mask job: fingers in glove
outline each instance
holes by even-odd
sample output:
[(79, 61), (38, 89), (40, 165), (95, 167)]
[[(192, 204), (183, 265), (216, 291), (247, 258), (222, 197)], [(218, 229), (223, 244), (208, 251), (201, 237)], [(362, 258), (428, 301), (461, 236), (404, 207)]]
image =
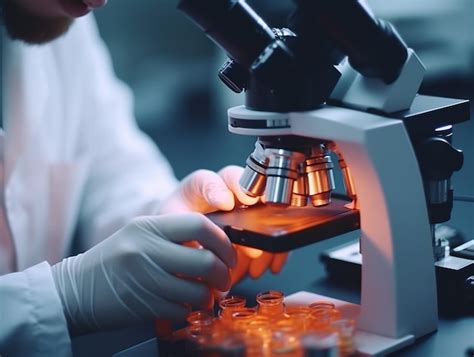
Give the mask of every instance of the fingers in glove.
[(288, 258), (289, 253), (276, 253), (273, 258), (273, 260), (271, 264), (271, 270), (273, 274), (275, 274), (279, 273), (282, 269)]
[[(206, 217), (197, 213), (186, 213), (175, 215), (166, 215), (155, 217), (141, 217), (135, 220), (136, 224), (144, 226), (153, 233), (173, 243), (182, 243), (192, 241), (196, 241), (204, 248), (213, 253), (218, 257), (229, 267), (233, 267), (236, 262), (236, 258), (235, 251), (229, 239), (222, 229), (221, 229)], [(141, 219), (145, 220), (144, 224), (139, 221)]]
[(151, 306), (154, 311), (154, 317), (160, 319), (169, 320), (175, 322), (180, 322), (184, 321), (191, 310), (189, 306), (184, 305), (175, 303), (162, 298), (158, 298), (153, 301)]
[(160, 262), (160, 266), (169, 273), (177, 276), (201, 280), (210, 286), (224, 292), (230, 288), (231, 280), (228, 266), (212, 252), (206, 249), (199, 249), (191, 248), (175, 244), (165, 240), (157, 241), (155, 250), (149, 254), (151, 259)]
[(272, 262), (273, 258), (273, 254), (268, 252), (263, 252), (263, 254), (258, 258), (251, 261), (250, 264), (249, 270), (249, 274), (253, 279), (257, 279), (258, 278), (268, 269)]
[(230, 165), (232, 166), (227, 166), (222, 169), (218, 172), (219, 175), (223, 180), (227, 186), (233, 193), (239, 202), (245, 205), (254, 205), (259, 201), (259, 197), (251, 197), (244, 193), (241, 188), (239, 184), (240, 177), (241, 177), (244, 170), (241, 166)]
[(263, 253), (263, 251), (259, 249), (249, 247), (245, 246), (237, 246), (236, 250), (237, 249), (238, 249), (242, 252), (248, 257), (254, 259), (259, 258)]
[(251, 260), (243, 251), (237, 248), (237, 262), (236, 266), (232, 269), (231, 270), (231, 282), (232, 286), (239, 282), (239, 281), (247, 275), (249, 268)]
[(190, 311), (189, 305), (179, 304), (168, 300), (160, 296), (154, 296), (154, 299), (147, 299), (144, 303), (133, 299), (126, 304), (122, 305), (120, 310), (116, 306), (109, 310), (108, 306), (114, 306), (114, 304), (106, 305), (96, 311), (95, 320), (100, 321), (97, 327), (100, 330), (115, 329), (121, 327), (129, 326), (134, 323), (141, 323), (152, 320), (154, 318), (169, 320), (176, 322), (181, 322), (185, 320)]
[(183, 200), (187, 201), (191, 209), (204, 213), (208, 213), (217, 210), (221, 210), (228, 211), (233, 209), (235, 204), (233, 194), (224, 181), (217, 173), (209, 170), (198, 170), (186, 177), (181, 184), (182, 189), (181, 193)]
[(211, 299), (211, 292), (207, 284), (201, 281), (195, 280), (190, 280), (174, 275), (170, 274), (161, 268), (155, 265), (149, 260), (147, 265), (144, 265), (144, 269), (146, 269), (146, 273), (153, 282), (153, 290), (157, 290), (154, 293), (166, 299), (171, 302), (190, 305), (194, 308), (200, 308), (207, 307)]

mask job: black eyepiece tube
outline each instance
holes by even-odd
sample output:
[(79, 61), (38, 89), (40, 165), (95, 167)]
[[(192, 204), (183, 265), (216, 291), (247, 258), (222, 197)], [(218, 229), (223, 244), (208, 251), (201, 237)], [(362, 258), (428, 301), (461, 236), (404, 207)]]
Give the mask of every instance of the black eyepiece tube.
[(391, 83), (396, 80), (408, 56), (407, 47), (392, 25), (376, 18), (357, 0), (294, 0), (299, 8), (299, 12), (304, 15), (305, 21), (311, 22), (311, 26), (302, 26), (302, 28), (310, 28), (314, 31), (323, 31), (343, 51), (348, 55), (351, 65), (364, 76), (381, 78), (387, 83)]
[(192, 20), (219, 46), (227, 52), (230, 58), (242, 65), (248, 69), (254, 61), (270, 43), (274, 41), (275, 37), (272, 31), (260, 17), (242, 0), (181, 0), (177, 7)]

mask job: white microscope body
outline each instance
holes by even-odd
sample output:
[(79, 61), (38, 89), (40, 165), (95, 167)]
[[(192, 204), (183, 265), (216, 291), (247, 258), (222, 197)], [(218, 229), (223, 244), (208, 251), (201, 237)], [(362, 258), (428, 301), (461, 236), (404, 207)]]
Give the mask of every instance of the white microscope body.
[[(362, 266), (361, 306), (336, 301), (336, 306), (358, 322), (356, 338), (358, 352), (369, 355), (378, 355), (392, 352), (437, 329), (437, 294), (434, 262), (444, 247), (433, 242), (432, 224), (448, 221), (452, 209), (453, 193), (450, 180), (452, 173), (462, 168), (463, 154), (451, 145), (452, 124), (467, 120), (469, 102), (416, 95), (426, 71), (415, 53), (408, 48), (392, 25), (376, 17), (361, 0), (293, 0), (294, 6), (286, 28), (272, 28), (243, 0), (180, 0), (178, 7), (229, 55), (229, 60), (219, 69), (219, 78), (234, 92), (245, 92), (245, 105), (228, 109), (229, 130), (233, 133), (258, 137), (254, 152), (249, 157), (240, 185), (250, 196), (263, 197), (266, 205), (304, 207), (310, 202), (314, 207), (331, 206), (331, 192), (334, 186), (330, 149), (337, 154), (348, 195), (360, 214)], [(302, 239), (299, 245), (289, 238), (278, 249), (267, 245), (269, 234), (265, 233), (252, 242), (247, 238), (236, 243), (274, 251), (283, 251), (314, 242), (319, 239)], [(341, 233), (342, 225), (336, 214), (317, 223), (321, 240)], [(311, 294), (302, 292), (288, 298), (287, 303), (304, 302)], [(346, 207), (353, 218), (358, 213)], [(253, 232), (242, 228), (239, 232)]]
[[(332, 95), (348, 107), (326, 105), (320, 109), (306, 112), (282, 113), (258, 112), (246, 109), (242, 106), (229, 109), (229, 118), (245, 120), (265, 120), (267, 124), (265, 129), (229, 127), (230, 131), (237, 134), (259, 136), (290, 135), (333, 142), (344, 157), (351, 172), (357, 195), (357, 206), (360, 211), (361, 250), (363, 256), (361, 298), (361, 303), (358, 307), (338, 301), (338, 306), (344, 310), (344, 304), (358, 322), (356, 340), (358, 351), (368, 355), (386, 354), (410, 344), (416, 339), (437, 329), (437, 299), (432, 240), (422, 179), (415, 153), (402, 120), (391, 119), (381, 115), (367, 113), (367, 107), (386, 112), (394, 112), (409, 108), (423, 78), (424, 67), (411, 50), (410, 54), (398, 80), (388, 86), (379, 79), (366, 79), (346, 65), (342, 77)], [(299, 293), (289, 300), (299, 301), (315, 297), (306, 293)]]

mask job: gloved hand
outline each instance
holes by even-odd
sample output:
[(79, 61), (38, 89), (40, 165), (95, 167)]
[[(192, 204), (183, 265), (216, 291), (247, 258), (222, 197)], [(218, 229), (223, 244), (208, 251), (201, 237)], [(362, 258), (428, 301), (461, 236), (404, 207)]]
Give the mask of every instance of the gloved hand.
[[(158, 213), (194, 212), (207, 213), (219, 210), (230, 211), (237, 205), (244, 205), (248, 206), (256, 204), (260, 199), (248, 196), (241, 190), (238, 182), (243, 172), (243, 167), (230, 165), (220, 170), (217, 174), (208, 170), (197, 170), (183, 179), (178, 187), (162, 204)], [(273, 254), (256, 249), (234, 245), (237, 252), (237, 265), (231, 272), (233, 285), (247, 275), (255, 279), (263, 275), (268, 268), (274, 273), (280, 272), (287, 260), (288, 254), (284, 253)], [(193, 246), (198, 247), (195, 243)]]
[[(99, 244), (83, 254), (65, 259), (52, 267), (54, 280), (60, 296), (71, 333), (75, 334), (120, 327), (157, 318), (175, 320), (183, 320), (191, 307), (206, 307), (211, 300), (210, 288), (222, 291), (228, 290), (230, 286), (229, 268), (236, 264), (236, 256), (231, 244), (224, 232), (204, 216), (194, 213), (169, 215), (136, 217), (133, 221)], [(202, 249), (189, 248), (180, 244), (192, 240), (197, 241)]]
[(258, 198), (253, 198), (243, 193), (239, 186), (238, 182), (243, 171), (243, 168), (236, 166), (228, 166), (216, 173), (209, 170), (198, 170), (185, 177), (171, 195), (164, 199), (159, 208), (157, 214), (192, 212), (198, 212), (204, 214), (220, 210), (229, 211), (233, 209), (236, 204), (252, 205), (258, 202)]

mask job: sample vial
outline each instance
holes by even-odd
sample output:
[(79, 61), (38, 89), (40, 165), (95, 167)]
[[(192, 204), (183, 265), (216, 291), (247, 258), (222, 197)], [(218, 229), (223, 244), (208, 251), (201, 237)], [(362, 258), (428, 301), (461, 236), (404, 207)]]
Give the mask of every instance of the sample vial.
[(309, 305), (296, 305), (284, 306), (284, 295), (281, 291), (270, 290), (258, 294), (256, 298), (258, 304), (256, 308), (246, 307), (246, 298), (239, 296), (227, 296), (219, 301), (220, 309), (218, 313), (219, 318), (215, 318), (212, 311), (201, 310), (190, 313), (187, 318), (188, 325), (185, 329), (181, 330), (186, 341), (186, 350), (189, 355), (206, 356), (246, 356), (255, 357), (259, 356), (316, 357), (343, 357), (353, 355), (356, 351), (354, 339), (355, 327), (354, 320), (342, 319), (341, 311), (335, 308), (335, 304), (329, 301), (316, 301)]
[(331, 323), (331, 326), (337, 331), (339, 339), (339, 349), (341, 357), (351, 356), (355, 354), (356, 348), (354, 339), (355, 329), (355, 321), (350, 319), (340, 319)]
[[(260, 340), (261, 345), (260, 352), (255, 354), (257, 356), (266, 356), (270, 355), (270, 345), (272, 338), (272, 326), (267, 316), (257, 315), (248, 323), (247, 328), (247, 334), (250, 336), (257, 336)], [(250, 353), (256, 349), (252, 349), (248, 351)]]
[(294, 321), (287, 318), (284, 318), (279, 320), (274, 323), (274, 330), (272, 335), (272, 339), (270, 343), (270, 350), (272, 356), (276, 355), (281, 356), (302, 356), (302, 350), (300, 342), (300, 338), (301, 332), (297, 323)]
[(295, 305), (291, 306), (285, 306), (285, 316), (288, 318), (297, 322), (303, 332), (308, 330), (311, 323), (311, 316), (312, 310), (308, 306), (302, 305)]
[(284, 294), (279, 291), (274, 291), (272, 290), (259, 293), (256, 298), (258, 305), (258, 314), (261, 315), (266, 316), (271, 319), (278, 319), (284, 316), (285, 307), (283, 302), (284, 298)]
[(309, 308), (313, 310), (320, 309), (334, 309), (336, 308), (335, 304), (329, 301), (316, 301), (318, 302), (311, 303), (309, 306)]
[(219, 318), (223, 320), (230, 320), (232, 316), (232, 313), (236, 311), (245, 307), (246, 303), (246, 299), (243, 297), (230, 295), (220, 300), (219, 303), (220, 308), (221, 308), (219, 312)]
[(232, 312), (231, 319), (232, 317), (232, 328), (238, 331), (246, 332), (248, 328), (248, 326), (251, 320), (256, 316), (257, 312), (255, 308), (251, 308), (245, 307), (244, 308), (240, 308), (239, 310)]
[(330, 309), (324, 308), (320, 309), (312, 310), (310, 316), (310, 330), (315, 331), (322, 330), (326, 330), (331, 327), (331, 322), (341, 319), (341, 312), (336, 309)]
[(214, 317), (212, 313), (210, 311), (198, 310), (199, 311), (194, 311), (189, 314), (186, 319), (189, 325), (202, 325), (200, 326), (211, 325), (214, 321)]
[(264, 356), (269, 354), (266, 351), (265, 344), (263, 340), (264, 338), (261, 336), (253, 334), (247, 334), (244, 339), (246, 350), (246, 356), (249, 357), (259, 357)]
[(271, 325), (270, 320), (268, 317), (260, 315), (256, 315), (248, 322), (247, 329), (248, 329), (248, 333), (252, 333), (262, 335), (268, 335), (268, 337), (271, 337), (271, 330), (272, 326)]

